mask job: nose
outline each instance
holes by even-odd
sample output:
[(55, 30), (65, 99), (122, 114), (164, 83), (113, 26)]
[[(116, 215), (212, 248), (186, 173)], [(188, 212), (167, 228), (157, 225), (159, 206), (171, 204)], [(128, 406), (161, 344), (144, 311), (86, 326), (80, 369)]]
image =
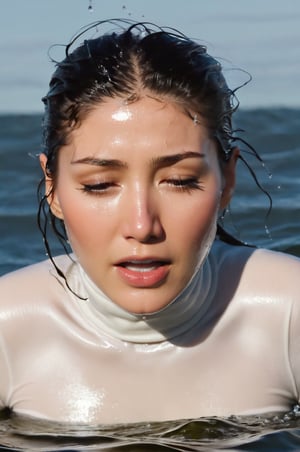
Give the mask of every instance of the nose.
[(160, 212), (159, 194), (155, 193), (149, 188), (143, 188), (138, 184), (136, 184), (133, 190), (128, 193), (123, 207), (124, 211), (123, 220), (123, 236), (127, 239), (133, 239), (142, 243), (156, 243), (165, 239), (165, 232), (162, 224)]

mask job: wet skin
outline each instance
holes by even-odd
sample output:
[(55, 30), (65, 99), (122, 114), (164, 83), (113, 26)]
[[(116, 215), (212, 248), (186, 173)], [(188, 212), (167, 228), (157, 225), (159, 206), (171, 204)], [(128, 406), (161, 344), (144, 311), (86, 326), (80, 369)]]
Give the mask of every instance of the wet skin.
[[(55, 188), (50, 178), (46, 177), (47, 190), (55, 189), (49, 200), (53, 214), (64, 221), (71, 245), (81, 264), (94, 283), (117, 304), (130, 312), (146, 314), (160, 310), (170, 303), (184, 288), (192, 276), (197, 265), (204, 259), (214, 237), (217, 214), (227, 204), (234, 181), (234, 164), (230, 164), (225, 172), (221, 172), (215, 143), (209, 136), (205, 126), (195, 122), (174, 103), (158, 100), (145, 96), (133, 103), (127, 104), (120, 98), (110, 99), (94, 108), (82, 122), (80, 126), (72, 131), (70, 143), (60, 149), (58, 171)], [(46, 163), (46, 155), (41, 155), (42, 168)]]

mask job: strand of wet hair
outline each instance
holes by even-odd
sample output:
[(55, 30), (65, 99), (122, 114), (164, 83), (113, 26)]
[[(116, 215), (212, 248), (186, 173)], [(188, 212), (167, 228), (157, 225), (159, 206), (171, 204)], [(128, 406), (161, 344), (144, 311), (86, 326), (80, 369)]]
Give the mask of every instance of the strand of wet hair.
[[(50, 246), (47, 238), (48, 224), (48, 215), (50, 215), (50, 222), (56, 237), (64, 249), (66, 254), (72, 262), (75, 262), (70, 255), (70, 254), (65, 243), (66, 239), (63, 235), (57, 228), (55, 222), (55, 218), (48, 206), (48, 202), (47, 198), (49, 195), (44, 194), (40, 200), (39, 198), (39, 203), (37, 215), (37, 224), (42, 236), (46, 254), (53, 265), (58, 275), (64, 280), (67, 287), (71, 292), (75, 296), (80, 299), (86, 301), (87, 297), (83, 297), (78, 294), (71, 288), (65, 275), (56, 263), (51, 251), (51, 247)], [(39, 192), (43, 182), (43, 180), (41, 180), (38, 186), (38, 192)], [(42, 222), (42, 216), (45, 219)], [(54, 222), (52, 221), (54, 217)]]
[[(269, 201), (269, 210), (268, 208), (267, 218), (268, 218), (271, 212), (273, 205), (273, 201), (271, 196), (267, 190), (263, 187), (251, 166), (244, 156), (241, 153), (238, 158), (245, 164), (256, 184), (261, 191), (265, 194)], [(270, 175), (270, 174), (263, 159), (258, 153), (253, 146), (248, 143), (247, 141), (240, 137), (235, 137), (234, 141), (238, 141), (244, 144), (250, 151), (246, 149), (243, 149), (242, 151), (249, 154), (253, 156), (261, 163), (262, 167), (266, 170), (268, 175)]]
[(216, 234), (222, 241), (231, 245), (238, 246), (245, 246), (253, 248), (256, 248), (256, 246), (252, 244), (249, 244), (235, 237), (223, 228), (223, 226), (219, 223), (217, 223), (217, 232)]
[[(48, 50), (48, 56), (50, 60), (54, 63), (59, 63), (51, 55), (51, 50), (56, 47), (65, 47), (65, 55), (68, 59), (71, 53), (70, 50), (76, 41), (82, 36), (88, 32), (93, 29), (97, 30), (98, 27), (105, 24), (118, 25), (121, 30), (130, 32), (135, 29), (143, 28), (145, 32), (149, 35), (157, 33), (167, 33), (171, 36), (176, 37), (179, 39), (191, 42), (191, 39), (186, 35), (175, 28), (166, 26), (159, 26), (152, 22), (135, 22), (134, 20), (121, 18), (111, 18), (113, 19), (102, 20), (93, 22), (79, 29), (79, 30), (70, 40), (68, 44), (55, 44), (51, 46)], [(128, 29), (125, 25), (129, 25)]]

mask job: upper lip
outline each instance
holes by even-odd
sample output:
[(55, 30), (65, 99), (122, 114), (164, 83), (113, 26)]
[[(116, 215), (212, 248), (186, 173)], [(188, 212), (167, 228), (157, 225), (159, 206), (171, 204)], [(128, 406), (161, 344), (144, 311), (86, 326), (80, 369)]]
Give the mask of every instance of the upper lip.
[(115, 264), (116, 266), (130, 263), (137, 264), (141, 264), (159, 263), (163, 265), (166, 265), (171, 263), (170, 259), (168, 259), (156, 256), (147, 256), (143, 257), (139, 256), (130, 256), (123, 258), (116, 262)]

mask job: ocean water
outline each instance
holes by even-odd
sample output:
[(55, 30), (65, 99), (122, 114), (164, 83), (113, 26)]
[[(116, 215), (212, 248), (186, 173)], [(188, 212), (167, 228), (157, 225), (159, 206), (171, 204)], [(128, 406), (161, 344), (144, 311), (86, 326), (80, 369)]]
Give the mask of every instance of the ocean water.
[[(0, 450), (79, 451), (91, 450), (136, 451), (163, 451), (167, 450), (188, 451), (239, 450), (248, 451), (300, 451), (300, 423), (298, 411), (284, 415), (263, 417), (218, 419), (214, 418), (162, 423), (104, 427), (98, 426), (76, 426), (68, 427), (20, 418), (4, 412), (0, 424)], [(263, 159), (263, 163), (256, 161), (247, 153), (246, 146), (241, 145), (242, 153), (256, 173), (261, 189), (257, 185), (242, 162), (238, 164), (237, 186), (235, 195), (229, 210), (224, 219), (224, 226), (237, 237), (246, 242), (300, 256), (300, 109), (271, 109), (241, 110), (236, 116), (234, 127), (245, 130), (239, 134), (255, 148)], [(45, 258), (42, 240), (36, 224), (37, 199), (36, 190), (41, 174), (37, 157), (41, 149), (41, 115), (0, 115), (0, 275)], [(60, 253), (61, 249), (53, 242), (54, 253)], [(273, 206), (270, 213), (270, 203), (266, 191), (271, 195)]]
[(276, 452), (291, 451), (295, 452), (300, 450), (300, 419), (295, 411), (280, 416), (275, 414), (263, 418), (258, 416), (240, 418), (232, 417), (226, 419), (216, 418), (207, 418), (172, 421), (160, 423), (143, 423), (114, 426), (88, 426), (78, 425), (73, 427), (42, 421), (34, 421), (25, 418), (12, 416), (3, 416), (0, 425), (0, 450), (5, 451), (40, 452), (44, 451), (51, 452), (65, 451), (70, 452), (100, 451), (115, 452), (169, 452), (173, 451), (188, 452), (198, 451), (203, 452), (214, 452), (224, 450), (228, 452), (240, 451), (255, 452)]

